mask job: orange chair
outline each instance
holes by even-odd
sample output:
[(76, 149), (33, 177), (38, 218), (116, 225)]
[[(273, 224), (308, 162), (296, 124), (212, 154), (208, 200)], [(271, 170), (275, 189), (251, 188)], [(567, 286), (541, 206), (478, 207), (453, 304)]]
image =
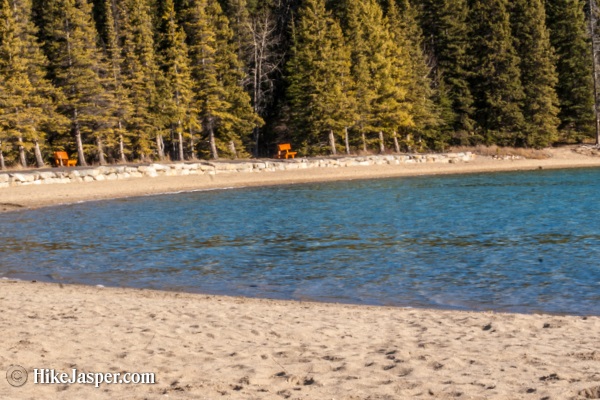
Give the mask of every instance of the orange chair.
[(55, 166), (57, 167), (61, 166), (65, 166), (69, 167), (78, 165), (77, 164), (77, 160), (70, 159), (65, 151), (56, 151), (58, 152), (54, 152), (54, 158)]
[(291, 150), (291, 146), (288, 142), (284, 144), (278, 144), (278, 151), (274, 158), (283, 159), (288, 159), (289, 157), (294, 158), (297, 153), (298, 152), (292, 152)]

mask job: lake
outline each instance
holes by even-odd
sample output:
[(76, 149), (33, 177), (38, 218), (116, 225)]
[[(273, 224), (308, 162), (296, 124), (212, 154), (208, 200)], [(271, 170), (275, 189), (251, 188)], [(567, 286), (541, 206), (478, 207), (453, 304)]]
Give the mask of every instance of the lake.
[(159, 289), (271, 298), (452, 309), (588, 315), (600, 315), (600, 169), (567, 170), (402, 178), (194, 192), (95, 202), (0, 214), (0, 277), (56, 282)]

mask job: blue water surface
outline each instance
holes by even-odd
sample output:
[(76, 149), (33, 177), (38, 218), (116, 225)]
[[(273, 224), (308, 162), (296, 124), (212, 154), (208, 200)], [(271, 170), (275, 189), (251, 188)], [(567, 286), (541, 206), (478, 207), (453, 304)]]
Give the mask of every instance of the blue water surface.
[(187, 193), (95, 202), (0, 214), (0, 277), (161, 289), (244, 296), (438, 308), (600, 315), (600, 169), (583, 169), (337, 182)]

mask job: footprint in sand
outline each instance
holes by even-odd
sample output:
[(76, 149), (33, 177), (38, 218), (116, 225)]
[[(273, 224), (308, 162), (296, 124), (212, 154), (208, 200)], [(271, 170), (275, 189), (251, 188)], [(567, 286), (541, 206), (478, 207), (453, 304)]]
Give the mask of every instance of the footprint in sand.
[(588, 388), (583, 390), (578, 393), (579, 397), (585, 399), (600, 399), (600, 386), (595, 386), (597, 387)]

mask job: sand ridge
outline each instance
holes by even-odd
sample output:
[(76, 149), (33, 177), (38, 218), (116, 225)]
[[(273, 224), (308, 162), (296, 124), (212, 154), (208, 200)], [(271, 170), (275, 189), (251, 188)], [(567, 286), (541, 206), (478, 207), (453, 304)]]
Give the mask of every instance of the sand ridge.
[(89, 399), (162, 398), (201, 399), (482, 399), (592, 399), (600, 390), (600, 352), (597, 335), (600, 330), (600, 317), (587, 317), (505, 314), (362, 306), (226, 297), (132, 289), (104, 288), (8, 280), (0, 280), (0, 321), (3, 339), (0, 354), (0, 366), (4, 369), (13, 364), (21, 365), (32, 373), (32, 368), (52, 368), (60, 371), (127, 372), (155, 372), (157, 384), (153, 385), (102, 385), (98, 388), (85, 385), (35, 385), (30, 381), (20, 388), (11, 387), (3, 377), (0, 381), (0, 399)]

